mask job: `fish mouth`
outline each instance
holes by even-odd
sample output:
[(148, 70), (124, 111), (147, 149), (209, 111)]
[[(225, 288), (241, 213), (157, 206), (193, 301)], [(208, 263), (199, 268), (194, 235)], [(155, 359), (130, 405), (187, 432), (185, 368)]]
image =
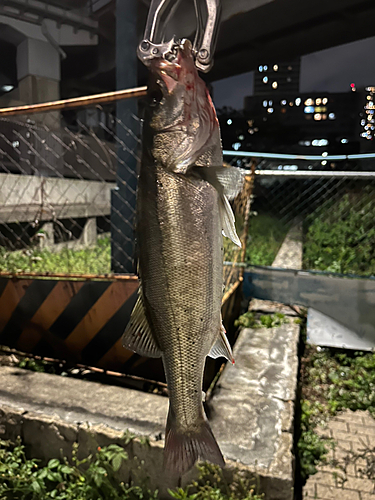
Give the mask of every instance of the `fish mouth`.
[(180, 64), (176, 61), (171, 62), (164, 59), (159, 58), (152, 61), (150, 68), (153, 74), (157, 76), (162, 90), (163, 91), (169, 94), (172, 93), (179, 81), (180, 74), (182, 68)]

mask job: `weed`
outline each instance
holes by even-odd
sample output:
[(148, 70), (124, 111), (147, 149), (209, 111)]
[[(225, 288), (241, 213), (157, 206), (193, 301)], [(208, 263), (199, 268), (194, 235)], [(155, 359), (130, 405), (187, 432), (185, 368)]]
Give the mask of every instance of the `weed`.
[(53, 252), (47, 249), (42, 250), (32, 247), (26, 250), (8, 251), (3, 247), (0, 247), (0, 271), (23, 272), (50, 273), (79, 273), (106, 274), (111, 272), (110, 267), (110, 238), (98, 239), (97, 245), (81, 249), (71, 249), (65, 248), (58, 252)]
[(157, 493), (137, 486), (116, 482), (116, 473), (128, 456), (122, 447), (114, 444), (102, 448), (98, 447), (96, 452), (81, 460), (77, 458), (78, 445), (74, 443), (72, 451), (72, 461), (70, 465), (67, 460), (51, 459), (46, 466), (41, 467), (38, 460), (26, 458), (24, 448), (19, 439), (14, 447), (8, 441), (0, 441), (0, 499), (35, 500), (46, 500), (51, 498), (58, 500), (92, 500), (100, 498), (110, 498), (115, 500), (126, 499), (157, 499)]
[[(95, 452), (82, 459), (78, 459), (78, 444), (74, 443), (72, 449), (72, 460), (52, 458), (43, 468), (39, 460), (27, 458), (21, 441), (19, 438), (14, 446), (8, 441), (0, 441), (0, 500), (95, 500), (99, 499), (124, 500), (155, 500), (159, 498), (158, 491), (152, 491), (144, 485), (142, 487), (134, 484), (119, 482), (117, 474), (123, 463), (128, 460), (128, 454), (122, 447), (115, 444), (111, 444), (105, 447), (97, 447)], [(240, 473), (234, 473), (233, 482), (226, 481), (220, 468), (210, 464), (202, 464), (198, 466), (199, 472), (199, 479), (184, 488), (173, 489), (169, 492), (172, 498), (192, 500), (261, 500), (263, 496), (255, 495), (253, 481), (241, 478)], [(125, 443), (134, 438), (128, 433), (125, 437)], [(141, 460), (140, 467), (144, 465)]]
[(320, 436), (315, 431), (318, 425), (324, 423), (329, 417), (346, 408), (353, 410), (368, 410), (375, 418), (375, 353), (368, 353), (348, 351), (327, 348), (323, 349), (310, 346), (306, 346), (302, 366), (301, 434), (298, 444), (299, 457), (302, 477), (305, 478), (316, 472), (316, 465), (323, 460), (333, 444), (332, 440)]
[(238, 327), (251, 328), (272, 328), (280, 326), (285, 323), (289, 323), (289, 319), (282, 313), (277, 313), (270, 315), (257, 315), (256, 313), (248, 311), (242, 315), (234, 322), (234, 326)]
[(197, 465), (199, 472), (198, 480), (184, 488), (179, 488), (175, 490), (169, 490), (169, 494), (176, 500), (262, 500), (264, 497), (255, 493), (254, 480), (244, 479), (237, 473), (233, 476), (233, 481), (229, 484), (225, 478), (222, 469), (217, 466), (209, 464)]
[(271, 266), (280, 247), (285, 237), (288, 230), (288, 227), (276, 218), (268, 215), (258, 215), (250, 219), (249, 237), (246, 250), (246, 263), (254, 265), (260, 265)]
[(304, 268), (322, 270), (348, 274), (371, 275), (375, 274), (375, 227), (373, 223), (375, 216), (375, 199), (372, 193), (366, 189), (358, 193), (347, 193), (340, 200), (326, 203), (323, 207), (319, 207), (306, 221), (306, 234), (304, 248)]

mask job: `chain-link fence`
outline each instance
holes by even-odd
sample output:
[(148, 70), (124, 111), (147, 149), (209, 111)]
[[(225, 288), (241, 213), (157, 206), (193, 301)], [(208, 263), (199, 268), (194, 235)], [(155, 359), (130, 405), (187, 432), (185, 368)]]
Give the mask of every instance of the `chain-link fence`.
[(140, 155), (140, 143), (141, 121), (130, 107), (122, 109), (120, 119), (115, 104), (13, 117), (0, 117), (0, 270), (14, 272), (102, 274), (133, 271), (134, 221), (137, 165)]
[[(136, 182), (141, 150), (141, 121), (139, 117), (137, 100), (133, 98), (118, 103), (110, 102), (74, 108), (61, 106), (60, 109), (32, 114), (0, 115), (0, 272), (66, 276), (72, 275), (101, 276), (113, 273), (135, 273), (134, 261)], [(237, 227), (243, 245), (241, 250), (225, 238), (225, 261), (231, 261), (224, 268), (225, 293), (230, 292), (234, 285), (239, 283), (243, 268), (236, 265), (244, 260), (252, 180), (248, 177), (243, 190), (234, 202)]]
[[(299, 157), (269, 155), (265, 158), (259, 154), (250, 161), (257, 161), (245, 262), (249, 264), (260, 265), (272, 265), (277, 253), (289, 230), (298, 225), (302, 228), (299, 237), (303, 245), (303, 268), (306, 269), (367, 276), (375, 275), (375, 154), (330, 157), (326, 156), (303, 159)], [(232, 164), (247, 168), (249, 159), (239, 155), (230, 158)]]

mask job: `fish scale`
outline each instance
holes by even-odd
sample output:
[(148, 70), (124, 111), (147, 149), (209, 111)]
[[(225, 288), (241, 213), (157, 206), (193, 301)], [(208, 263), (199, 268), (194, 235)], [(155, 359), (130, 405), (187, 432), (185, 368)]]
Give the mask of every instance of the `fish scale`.
[(234, 225), (234, 217), (226, 195), (230, 192), (233, 197), (240, 187), (237, 169), (223, 167), (219, 126), (212, 103), (204, 83), (199, 77), (191, 53), (191, 44), (187, 42), (178, 49), (176, 61), (154, 60), (151, 65), (152, 77), (149, 87), (150, 103), (144, 119), (142, 159), (137, 194), (137, 239), (139, 272), (141, 283), (138, 300), (124, 334), (124, 346), (142, 355), (162, 357), (168, 388), (170, 404), (165, 437), (165, 467), (181, 476), (200, 458), (224, 466), (224, 460), (204, 414), (202, 399), (203, 372), (206, 356), (232, 358), (232, 353), (221, 323), (222, 275), (223, 254), (222, 231), (239, 244)]

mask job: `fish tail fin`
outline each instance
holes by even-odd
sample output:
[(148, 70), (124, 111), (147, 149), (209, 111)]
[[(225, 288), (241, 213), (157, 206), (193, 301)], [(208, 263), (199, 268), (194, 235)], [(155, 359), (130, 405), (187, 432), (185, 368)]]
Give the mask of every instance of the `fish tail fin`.
[(164, 458), (164, 465), (165, 469), (174, 474), (181, 476), (194, 466), (197, 460), (207, 461), (217, 464), (223, 468), (225, 465), (225, 461), (207, 420), (202, 420), (201, 424), (198, 429), (188, 433), (183, 433), (178, 430), (175, 419), (170, 408), (168, 416), (165, 441)]

